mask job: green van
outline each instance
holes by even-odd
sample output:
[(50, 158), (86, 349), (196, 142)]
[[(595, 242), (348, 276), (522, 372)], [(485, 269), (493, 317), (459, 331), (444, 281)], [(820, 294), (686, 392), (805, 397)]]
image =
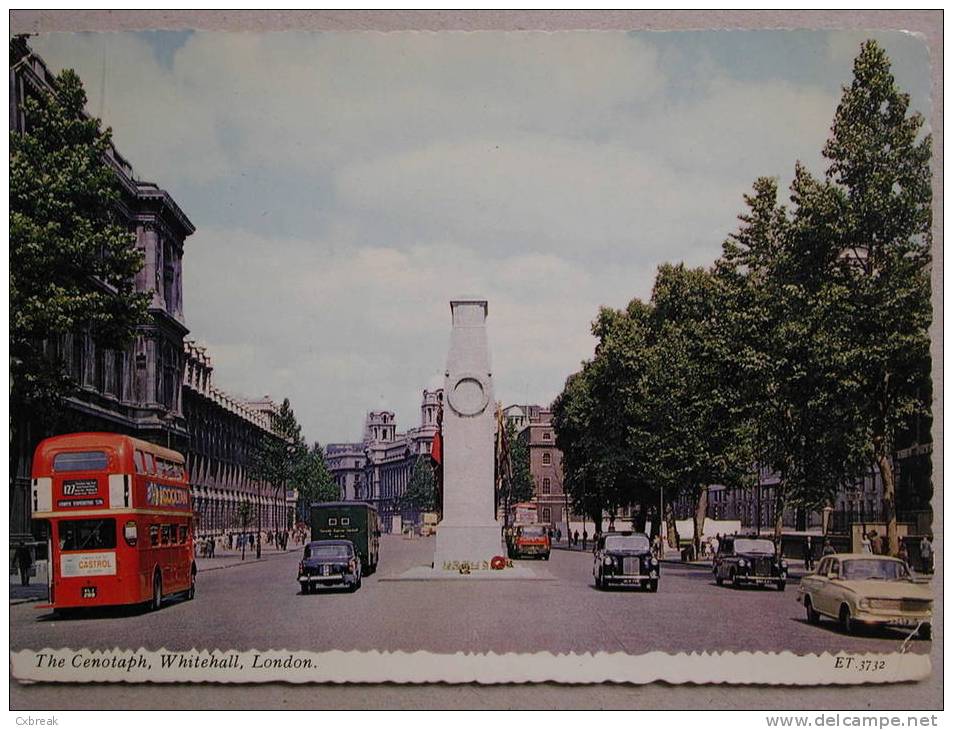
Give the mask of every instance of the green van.
[(372, 505), (364, 502), (316, 502), (311, 504), (311, 540), (350, 540), (362, 562), (363, 574), (368, 575), (375, 572), (379, 561), (380, 526), (378, 512)]

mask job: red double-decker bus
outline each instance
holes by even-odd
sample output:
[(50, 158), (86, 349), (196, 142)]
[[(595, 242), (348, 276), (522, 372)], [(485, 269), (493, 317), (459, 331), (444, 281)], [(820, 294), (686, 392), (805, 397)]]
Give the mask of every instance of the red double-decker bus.
[(49, 522), (49, 590), (51, 607), (55, 610), (148, 603), (153, 610), (160, 608), (163, 597), (182, 592), (190, 599), (194, 597), (196, 569), (193, 544), (193, 520), (189, 484), (182, 455), (170, 449), (123, 435), (108, 433), (79, 433), (52, 437), (41, 442), (34, 455), (32, 473), (32, 518)]

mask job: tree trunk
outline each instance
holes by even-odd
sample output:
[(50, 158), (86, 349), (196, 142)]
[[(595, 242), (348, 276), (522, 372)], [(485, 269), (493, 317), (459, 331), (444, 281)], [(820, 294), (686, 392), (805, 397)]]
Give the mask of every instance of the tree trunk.
[(896, 508), (896, 489), (893, 465), (889, 457), (883, 453), (876, 455), (876, 462), (881, 476), (883, 487), (883, 497), (884, 519), (886, 523), (887, 537), (887, 550), (889, 555), (896, 556), (899, 552), (899, 541)]
[(776, 545), (780, 546), (783, 528), (784, 509), (785, 507), (784, 499), (780, 496), (782, 484), (779, 482), (776, 488), (775, 507), (774, 541)]
[(673, 505), (671, 501), (664, 503), (664, 518), (666, 525), (666, 539), (669, 547), (678, 548), (679, 544), (679, 535), (677, 529)]
[(639, 511), (635, 516), (633, 522), (633, 527), (636, 532), (645, 533), (646, 517), (646, 504), (643, 502), (639, 502)]
[(698, 490), (694, 515), (694, 527), (693, 542), (694, 554), (697, 559), (701, 552), (701, 544), (704, 532), (704, 526), (706, 517), (708, 501), (708, 490), (707, 486), (703, 486)]

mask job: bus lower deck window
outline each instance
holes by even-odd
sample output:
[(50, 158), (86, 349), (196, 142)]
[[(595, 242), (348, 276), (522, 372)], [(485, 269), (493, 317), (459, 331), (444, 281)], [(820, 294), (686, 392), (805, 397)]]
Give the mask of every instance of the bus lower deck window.
[(159, 528), (157, 524), (152, 524), (149, 528), (150, 542), (151, 546), (155, 547), (159, 545)]
[(116, 547), (116, 524), (114, 519), (104, 519), (94, 520), (87, 519), (83, 520), (61, 520), (58, 525), (58, 533), (60, 549), (64, 551), (71, 551), (105, 549), (112, 549)]

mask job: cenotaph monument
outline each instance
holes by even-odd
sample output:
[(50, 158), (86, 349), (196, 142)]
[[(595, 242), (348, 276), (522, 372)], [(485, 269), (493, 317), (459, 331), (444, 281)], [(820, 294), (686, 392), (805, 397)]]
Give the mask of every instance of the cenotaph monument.
[(437, 528), (434, 570), (439, 571), (455, 562), (481, 563), (504, 553), (501, 543), (501, 524), (495, 519), (494, 484), (495, 405), (486, 326), (488, 308), (486, 299), (460, 298), (450, 302), (452, 321), (451, 337), (444, 382), (443, 445), (443, 517)]

